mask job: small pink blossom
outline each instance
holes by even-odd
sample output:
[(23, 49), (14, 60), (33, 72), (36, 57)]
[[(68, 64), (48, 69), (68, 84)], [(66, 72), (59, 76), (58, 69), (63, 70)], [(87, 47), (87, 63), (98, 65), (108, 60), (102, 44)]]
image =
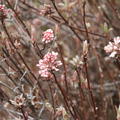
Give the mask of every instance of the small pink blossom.
[(108, 56), (111, 57), (115, 57), (115, 56), (117, 53), (118, 52), (114, 51)]
[(5, 8), (5, 5), (1, 5), (0, 3), (0, 18), (2, 18), (2, 19), (7, 17), (7, 15), (10, 10)]
[(58, 69), (59, 71), (58, 66), (62, 65), (61, 61), (57, 61), (58, 53), (54, 52), (49, 53), (51, 52), (49, 52), (43, 57), (44, 58), (39, 60), (39, 64), (36, 65), (39, 67), (39, 73), (42, 77), (46, 77), (51, 78), (52, 76), (51, 71), (50, 73), (51, 70), (58, 71)]
[(21, 107), (25, 105), (25, 97), (24, 99), (23, 94), (17, 96), (13, 99), (15, 100), (10, 100), (11, 103), (17, 107), (21, 108)]
[(49, 29), (44, 32), (43, 33), (43, 37), (42, 42), (48, 43), (54, 40), (54, 34), (52, 29)]
[(120, 54), (120, 37), (115, 37), (113, 41), (114, 42), (109, 42), (109, 44), (108, 45), (104, 47), (104, 50), (107, 52), (105, 53), (110, 53), (109, 57), (114, 57), (118, 54)]
[(119, 37), (115, 37), (114, 40), (115, 45), (118, 45), (120, 42), (120, 37), (118, 36)]
[(4, 11), (5, 9), (5, 5), (0, 5), (0, 11)]
[(110, 41), (108, 45), (104, 47), (104, 50), (107, 52), (105, 53), (109, 53), (113, 51), (113, 47), (114, 47), (112, 43)]

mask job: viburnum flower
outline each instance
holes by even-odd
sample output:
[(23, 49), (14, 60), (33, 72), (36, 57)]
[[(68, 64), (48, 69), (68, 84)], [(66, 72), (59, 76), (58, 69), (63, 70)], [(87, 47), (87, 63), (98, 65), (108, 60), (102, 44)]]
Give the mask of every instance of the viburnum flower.
[(82, 61), (78, 55), (76, 55), (76, 56), (72, 58), (72, 60), (68, 61), (74, 66), (84, 65), (83, 64), (83, 62)]
[(9, 9), (7, 9), (6, 10), (5, 5), (1, 5), (0, 3), (0, 19), (2, 19), (6, 18), (9, 11)]
[(58, 69), (59, 71), (58, 66), (62, 65), (61, 61), (57, 61), (58, 53), (56, 52), (50, 52), (52, 53), (49, 52), (43, 57), (44, 58), (39, 60), (39, 64), (36, 65), (39, 67), (39, 75), (40, 73), (41, 77), (45, 77), (50, 78), (52, 77), (52, 75), (50, 71), (54, 70), (52, 71), (58, 71)]
[(46, 16), (52, 14), (52, 10), (51, 9), (52, 7), (50, 5), (44, 4), (43, 8), (40, 10), (40, 15)]
[(118, 54), (120, 54), (120, 37), (118, 36), (119, 37), (115, 37), (113, 41), (114, 42), (109, 42), (109, 44), (108, 45), (104, 47), (104, 50), (107, 52), (105, 53), (110, 53), (109, 57), (114, 57)]
[(16, 96), (14, 100), (10, 100), (11, 103), (17, 107), (20, 108), (25, 105), (25, 97), (24, 99), (23, 94)]
[(62, 105), (57, 108), (56, 109), (56, 114), (57, 116), (61, 116), (61, 114), (64, 120), (68, 120), (69, 117), (68, 114), (63, 106)]
[(52, 29), (49, 29), (44, 32), (43, 33), (43, 37), (42, 42), (48, 43), (54, 40), (55, 37)]
[(53, 107), (52, 106), (49, 102), (45, 101), (45, 106), (47, 109), (48, 110), (51, 112), (53, 111)]

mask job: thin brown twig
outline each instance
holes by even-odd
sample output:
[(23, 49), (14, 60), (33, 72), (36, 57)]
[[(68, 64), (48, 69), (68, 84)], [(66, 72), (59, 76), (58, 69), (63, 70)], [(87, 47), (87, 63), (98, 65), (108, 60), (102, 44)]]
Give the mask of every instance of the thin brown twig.
[[(102, 35), (88, 31), (88, 33), (92, 35), (97, 36), (104, 38), (106, 38), (106, 36), (104, 35)], [(71, 27), (72, 28), (76, 30), (76, 31), (85, 32), (87, 32), (85, 30), (79, 27), (80, 28), (77, 28), (73, 26), (70, 25)], [(60, 23), (60, 18), (55, 18), (55, 16), (51, 16), (52, 19), (59, 23)], [(66, 25), (66, 23), (61, 23), (64, 25)]]
[[(45, 93), (42, 88), (40, 83), (36, 77), (32, 72), (28, 65), (27, 64), (22, 56), (17, 49), (12, 40), (11, 36), (10, 36), (8, 31), (7, 30), (6, 26), (4, 22), (4, 20), (0, 21), (2, 22), (2, 25), (6, 34), (7, 34), (8, 38), (12, 45), (14, 47), (20, 58), (26, 67), (29, 71), (30, 73), (33, 77), (38, 83), (39, 87), (43, 94), (44, 99), (46, 99), (46, 97)], [(26, 79), (29, 84), (33, 87), (33, 84), (27, 79)], [(21, 75), (22, 73), (22, 72), (19, 67), (15, 64), (19, 71), (21, 71)], [(25, 77), (25, 76), (24, 75), (24, 77)]]
[(88, 87), (90, 94), (92, 102), (95, 115), (95, 119), (97, 120), (97, 114), (96, 107), (93, 95), (90, 84), (89, 74), (88, 73), (87, 62), (87, 58), (88, 57), (84, 56), (84, 64), (86, 77), (87, 81)]
[[(17, 49), (14, 44), (11, 37), (8, 32), (3, 19), (2, 21), (1, 21), (1, 22), (4, 30), (8, 37), (8, 38), (12, 45), (15, 49), (17, 52), (19, 56), (21, 56), (19, 52), (18, 53)], [(19, 67), (18, 68), (18, 64), (17, 66), (14, 61), (13, 61), (11, 57), (9, 57), (13, 63), (20, 72), (22, 74), (23, 74)], [(3, 49), (2, 49), (4, 53), (8, 56), (10, 55)], [(31, 85), (29, 86), (32, 86), (32, 83), (27, 79), (26, 78), (27, 82)]]
[[(30, 5), (29, 4), (22, 1), (19, 2), (21, 2), (25, 5), (31, 9), (35, 10), (36, 12), (41, 13), (39, 12), (41, 11), (36, 8)], [(105, 38), (107, 37), (96, 33), (90, 32), (88, 31), (89, 34), (101, 37)], [(85, 32), (87, 32), (81, 28), (80, 30), (80, 28), (76, 28), (70, 25), (69, 24), (70, 27), (78, 31)], [(60, 18), (56, 19), (55, 16), (52, 15), (51, 18), (58, 22), (60, 22)], [(62, 23), (66, 25), (68, 24), (64, 23)], [(39, 16), (41, 15), (39, 14), (38, 14)]]
[(86, 24), (86, 11), (85, 10), (86, 2), (84, 0), (83, 5), (83, 21), (86, 33), (88, 45), (90, 42), (88, 31)]
[(62, 63), (63, 64), (64, 72), (64, 78), (66, 90), (67, 94), (68, 93), (68, 89), (67, 76), (67, 71), (65, 63), (62, 52), (62, 49), (60, 45), (58, 44), (60, 54)]
[(29, 36), (30, 38), (31, 36), (31, 35), (28, 29), (22, 20), (18, 15), (17, 13), (12, 6), (8, 0), (6, 0), (7, 3), (12, 10), (15, 14), (18, 19), (21, 23), (25, 30)]
[(24, 120), (28, 120), (28, 118), (26, 116), (24, 111), (22, 107), (20, 109), (23, 115)]
[(54, 0), (50, 0), (52, 3), (59, 16), (60, 16), (65, 23), (71, 30), (76, 36), (81, 42), (82, 40), (81, 38), (77, 33), (69, 24), (69, 23), (64, 17), (58, 9), (56, 5)]
[[(87, 54), (89, 53), (87, 53), (83, 56), (84, 62), (85, 74), (86, 76), (88, 87), (90, 94), (92, 102), (95, 115), (95, 119), (97, 120), (97, 114), (96, 107), (93, 95), (90, 84), (90, 80), (88, 72), (87, 61), (88, 61)], [(90, 40), (88, 30), (86, 24), (86, 13), (85, 9), (86, 3), (84, 0), (83, 5), (83, 21), (86, 33), (87, 41), (88, 45), (88, 49), (90, 49)]]
[(48, 84), (50, 91), (52, 103), (53, 108), (54, 112), (54, 116), (51, 117), (55, 120), (55, 112), (56, 114), (55, 107), (55, 103), (53, 93), (54, 95), (51, 84), (48, 80)]
[(73, 118), (74, 119), (76, 120), (76, 117), (71, 110), (69, 105), (65, 94), (62, 88), (57, 79), (55, 74), (52, 72), (53, 76), (54, 76), (55, 82), (60, 90), (62, 94), (66, 105), (69, 111)]

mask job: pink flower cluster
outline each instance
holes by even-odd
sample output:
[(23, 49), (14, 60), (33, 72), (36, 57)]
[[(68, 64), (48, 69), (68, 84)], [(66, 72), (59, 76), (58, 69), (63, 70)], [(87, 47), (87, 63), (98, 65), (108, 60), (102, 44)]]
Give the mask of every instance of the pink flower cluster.
[(104, 47), (104, 50), (107, 52), (105, 53), (110, 53), (110, 56), (108, 57), (115, 57), (115, 55), (120, 54), (120, 37), (115, 37), (113, 41), (114, 42), (109, 42), (109, 44), (108, 45)]
[(58, 53), (56, 52), (50, 52), (52, 53), (49, 52), (43, 57), (44, 58), (39, 60), (39, 64), (36, 65), (39, 67), (39, 75), (40, 73), (41, 77), (45, 77), (50, 78), (52, 77), (52, 75), (50, 71), (52, 70), (57, 71), (60, 69), (56, 68), (61, 65), (62, 65), (61, 61), (57, 61)]
[(7, 9), (6, 10), (5, 5), (1, 5), (0, 3), (0, 17), (4, 18), (8, 16), (7, 15), (9, 11), (9, 9)]
[(48, 43), (54, 40), (54, 34), (52, 29), (49, 29), (44, 32), (43, 33), (43, 37), (42, 42)]

